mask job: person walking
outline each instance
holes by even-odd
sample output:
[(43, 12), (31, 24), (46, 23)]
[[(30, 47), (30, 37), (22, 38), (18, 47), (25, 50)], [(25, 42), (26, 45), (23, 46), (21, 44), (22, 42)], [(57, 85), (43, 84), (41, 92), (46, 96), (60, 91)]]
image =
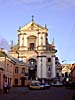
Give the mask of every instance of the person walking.
[(3, 89), (5, 94), (8, 93), (8, 84), (6, 80), (5, 81), (3, 84)]

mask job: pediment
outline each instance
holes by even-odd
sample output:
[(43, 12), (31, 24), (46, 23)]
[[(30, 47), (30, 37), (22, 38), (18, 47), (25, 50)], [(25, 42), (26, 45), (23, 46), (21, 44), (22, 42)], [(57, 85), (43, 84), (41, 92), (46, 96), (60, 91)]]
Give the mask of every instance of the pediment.
[(44, 29), (46, 28), (42, 26), (38, 24), (37, 24), (34, 22), (30, 22), (30, 23), (20, 28), (22, 29), (19, 30), (35, 30)]

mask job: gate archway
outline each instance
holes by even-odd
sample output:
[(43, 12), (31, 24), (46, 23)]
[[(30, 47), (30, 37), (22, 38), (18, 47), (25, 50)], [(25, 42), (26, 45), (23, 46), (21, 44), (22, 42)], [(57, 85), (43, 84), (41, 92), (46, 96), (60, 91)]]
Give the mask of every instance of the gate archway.
[(35, 80), (36, 79), (37, 69), (37, 63), (35, 59), (32, 58), (28, 60), (29, 66), (30, 64), (29, 71), (29, 80)]

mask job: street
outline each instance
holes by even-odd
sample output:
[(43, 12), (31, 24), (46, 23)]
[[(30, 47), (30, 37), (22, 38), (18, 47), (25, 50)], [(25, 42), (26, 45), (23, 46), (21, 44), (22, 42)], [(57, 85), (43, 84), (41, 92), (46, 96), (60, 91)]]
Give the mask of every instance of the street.
[(72, 100), (72, 96), (75, 95), (75, 90), (67, 89), (64, 87), (51, 87), (50, 89), (42, 90), (29, 90), (28, 88), (22, 87), (13, 87), (9, 92), (8, 94), (4, 94), (2, 93), (4, 92), (0, 93), (0, 100)]

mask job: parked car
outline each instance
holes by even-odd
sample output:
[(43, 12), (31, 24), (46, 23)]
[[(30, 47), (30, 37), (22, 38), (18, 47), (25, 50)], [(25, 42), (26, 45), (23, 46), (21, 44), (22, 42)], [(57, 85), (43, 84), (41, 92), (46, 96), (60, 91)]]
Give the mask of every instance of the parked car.
[(75, 89), (75, 82), (66, 82), (65, 85), (66, 89), (67, 88)]
[(55, 83), (56, 82), (51, 83), (51, 86), (59, 87), (63, 86), (63, 83), (62, 83), (58, 81)]
[(40, 83), (41, 86), (44, 86), (44, 89), (47, 89), (51, 87), (51, 85), (47, 83)]
[(43, 89), (44, 89), (44, 86), (42, 85), (39, 84), (41, 83), (31, 83), (29, 87), (29, 89), (34, 89), (32, 90), (40, 89), (38, 90)]

